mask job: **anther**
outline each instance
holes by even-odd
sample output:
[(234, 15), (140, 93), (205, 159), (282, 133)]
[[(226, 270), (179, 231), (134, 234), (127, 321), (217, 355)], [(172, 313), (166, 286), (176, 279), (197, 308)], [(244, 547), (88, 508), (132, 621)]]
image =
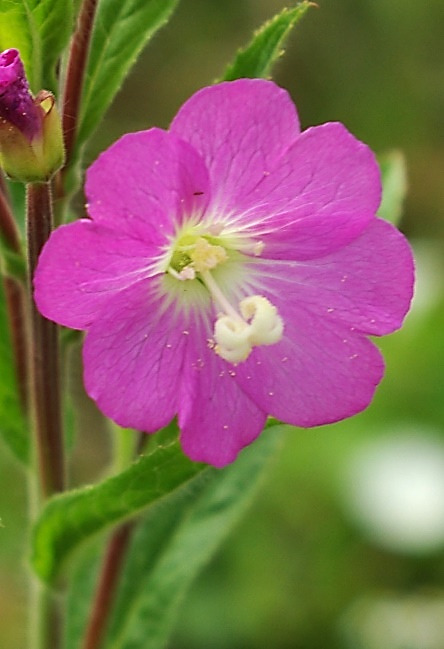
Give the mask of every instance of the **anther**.
[(204, 237), (199, 237), (194, 244), (191, 251), (189, 253), (195, 271), (200, 272), (212, 269), (219, 265), (222, 262), (226, 261), (227, 255), (225, 248), (219, 245), (210, 244)]

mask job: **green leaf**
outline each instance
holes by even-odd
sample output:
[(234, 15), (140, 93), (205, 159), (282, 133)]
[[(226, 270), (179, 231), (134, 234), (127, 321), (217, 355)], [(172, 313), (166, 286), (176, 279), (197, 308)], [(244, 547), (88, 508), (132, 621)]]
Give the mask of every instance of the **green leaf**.
[(303, 16), (310, 6), (315, 6), (313, 2), (306, 0), (292, 8), (286, 8), (267, 22), (255, 33), (251, 42), (243, 49), (239, 50), (234, 61), (226, 70), (222, 80), (234, 80), (240, 78), (253, 78), (268, 77), (275, 62), (279, 59), (283, 52), (283, 47), (288, 36), (292, 29)]
[[(132, 587), (132, 579), (136, 587), (142, 575), (139, 570), (147, 573), (149, 564), (153, 564), (170, 536), (193, 501), (201, 492), (207, 482), (212, 469), (207, 468), (185, 484), (166, 496), (159, 502), (154, 503), (143, 517), (140, 528), (136, 533), (134, 540), (128, 553), (130, 562), (120, 580), (121, 586), (119, 591), (118, 612), (126, 615), (134, 594)], [(89, 544), (77, 555), (74, 567), (70, 575), (67, 597), (67, 604), (65, 649), (78, 649), (90, 614), (94, 593), (106, 540), (101, 536), (96, 543)]]
[(42, 87), (55, 90), (53, 74), (54, 67), (62, 51), (69, 41), (74, 26), (73, 5), (72, 0), (26, 0), (28, 15), (31, 14), (35, 22), (36, 30), (40, 35), (41, 63), (42, 67), (41, 82)]
[(73, 19), (73, 5), (71, 0), (0, 0), (0, 49), (15, 47), (20, 50), (21, 56), (25, 66), (32, 90), (36, 93), (43, 88), (54, 90), (54, 69), (61, 52), (67, 43), (71, 32)]
[(78, 545), (98, 532), (135, 515), (150, 504), (176, 488), (202, 470), (205, 465), (194, 463), (184, 456), (177, 442), (168, 446), (158, 448), (150, 455), (141, 458), (127, 470), (94, 486), (78, 489), (55, 497), (47, 503), (33, 530), (32, 555), (32, 564), (37, 574), (44, 580), (49, 582), (55, 579), (65, 560)]
[(209, 468), (180, 490), (152, 509), (134, 537), (104, 649), (160, 649), (164, 647), (171, 632), (179, 605), (192, 582), (245, 511), (261, 483), (265, 473), (280, 446), (286, 426), (277, 425), (266, 429), (250, 447), (244, 450), (233, 464), (222, 470)]
[(27, 13), (25, 3), (20, 0), (0, 0), (0, 50), (14, 47), (20, 50), (21, 57), (24, 63), (31, 85), (33, 87), (34, 75), (34, 71), (37, 65), (32, 63), (35, 36), (33, 28), (32, 21)]
[(2, 277), (0, 281), (0, 374), (1, 378), (0, 385), (0, 435), (6, 444), (18, 460), (27, 463), (29, 456), (29, 429), (19, 401), (8, 322), (6, 310), (4, 281), (9, 282), (13, 281)]
[(84, 89), (77, 146), (81, 146), (87, 140), (99, 123), (121, 85), (125, 77), (145, 45), (158, 29), (165, 24), (178, 3), (178, 0), (127, 0), (121, 3), (114, 0), (101, 0), (98, 7), (93, 33)]
[(101, 561), (101, 555), (105, 546), (104, 538), (99, 537), (96, 543), (89, 544), (84, 548), (83, 552), (79, 552), (69, 579), (66, 597), (66, 607), (63, 649), (80, 649), (87, 622), (92, 608), (92, 599), (95, 593)]
[(403, 204), (407, 190), (407, 177), (405, 161), (403, 154), (399, 151), (392, 151), (379, 158), (379, 162), (381, 170), (383, 190), (382, 197), (382, 201), (377, 215), (395, 225), (399, 224), (402, 214)]

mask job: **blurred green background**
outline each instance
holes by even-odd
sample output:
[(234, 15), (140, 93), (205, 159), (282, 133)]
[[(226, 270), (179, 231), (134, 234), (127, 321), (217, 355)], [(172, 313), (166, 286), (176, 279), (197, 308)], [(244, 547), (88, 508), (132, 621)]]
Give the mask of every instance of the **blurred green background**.
[[(440, 0), (319, 0), (319, 7), (311, 9), (290, 38), (285, 56), (277, 67), (274, 79), (290, 91), (299, 109), (303, 127), (337, 119), (380, 154), (397, 148), (405, 154), (409, 187), (401, 226), (415, 249), (418, 276), (416, 300), (403, 330), (381, 341), (388, 371), (369, 410), (350, 421), (314, 430), (294, 430), (254, 506), (197, 581), (182, 610), (170, 649), (444, 649), (444, 238), (444, 3)], [(285, 5), (279, 0), (182, 0), (177, 13), (142, 55), (93, 141), (89, 159), (123, 133), (156, 125), (166, 127), (180, 105), (195, 90), (219, 77), (237, 48), (247, 43), (253, 30)], [(0, 590), (0, 648), (24, 649), (25, 563), (23, 552), (26, 530), (24, 477), (3, 448), (0, 461)], [(104, 451), (104, 438), (84, 440), (77, 456), (87, 477), (90, 466)]]

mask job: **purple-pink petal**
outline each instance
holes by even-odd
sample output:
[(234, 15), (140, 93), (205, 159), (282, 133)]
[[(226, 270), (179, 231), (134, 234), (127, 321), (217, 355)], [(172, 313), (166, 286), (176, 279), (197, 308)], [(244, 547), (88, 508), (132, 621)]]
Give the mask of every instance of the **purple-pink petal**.
[(87, 334), (83, 350), (85, 387), (88, 393), (106, 415), (123, 427), (130, 427), (146, 432), (154, 432), (168, 424), (177, 412), (179, 404), (179, 391), (188, 337), (178, 335), (179, 324), (173, 306), (164, 310), (162, 300), (157, 291), (157, 279), (139, 282), (115, 295), (94, 322)]
[(304, 260), (322, 256), (347, 244), (362, 233), (373, 218), (380, 202), (381, 192), (380, 173), (374, 155), (368, 147), (357, 140), (339, 123), (329, 123), (305, 130), (264, 175), (262, 181), (250, 192), (245, 194), (239, 201), (239, 215), (235, 220), (244, 233), (249, 233), (264, 242), (263, 256), (267, 258)]
[[(404, 237), (390, 224), (380, 219), (374, 219), (368, 228), (353, 242), (330, 255), (303, 262), (272, 261), (263, 263), (260, 268), (261, 288), (280, 309), (286, 308), (290, 322), (297, 322), (300, 317), (299, 309), (302, 304), (307, 312), (328, 323), (334, 323), (338, 320), (365, 334), (384, 335), (399, 329), (410, 305), (414, 280), (413, 261), (410, 248)], [(296, 311), (292, 313), (293, 305)]]
[(39, 264), (34, 279), (34, 298), (41, 313), (46, 317), (66, 326), (77, 329), (87, 329), (94, 321), (107, 301), (116, 293), (149, 276), (152, 268), (152, 260), (158, 250), (153, 245), (129, 236), (123, 229), (119, 231), (109, 229), (106, 225), (84, 219), (59, 227), (52, 235), (44, 247), (39, 260)]
[(209, 171), (213, 193), (212, 209), (224, 213), (236, 210), (244, 195), (250, 193), (262, 178), (264, 172), (272, 167), (274, 162), (299, 134), (299, 123), (295, 107), (287, 92), (269, 81), (258, 79), (242, 79), (234, 83), (222, 83), (200, 90), (183, 105), (171, 125), (171, 131), (191, 144), (202, 155)]
[(205, 336), (196, 336), (196, 332), (191, 332), (184, 368), (178, 419), (181, 432), (181, 444), (186, 454), (193, 460), (206, 462), (220, 468), (233, 461), (241, 449), (252, 442), (259, 434), (264, 427), (267, 415), (262, 406), (252, 401), (239, 386), (236, 380), (236, 369), (217, 356), (207, 345)]
[(287, 314), (281, 305), (281, 313), (285, 321), (284, 339), (275, 345), (255, 349), (249, 359), (236, 368), (237, 380), (242, 388), (255, 403), (259, 404), (271, 415), (287, 423), (299, 426), (308, 427), (334, 422), (358, 413), (369, 405), (376, 387), (382, 378), (384, 367), (382, 356), (377, 348), (367, 339), (342, 323), (334, 322), (319, 318), (301, 304), (291, 309)]
[(174, 225), (180, 223), (185, 215), (199, 217), (209, 200), (209, 185), (208, 174), (202, 159), (194, 149), (173, 134), (157, 129), (128, 134), (121, 138), (101, 155), (88, 170), (85, 189), (88, 200), (88, 212), (95, 222), (104, 222), (109, 227), (124, 230), (131, 236), (162, 245), (174, 231)]

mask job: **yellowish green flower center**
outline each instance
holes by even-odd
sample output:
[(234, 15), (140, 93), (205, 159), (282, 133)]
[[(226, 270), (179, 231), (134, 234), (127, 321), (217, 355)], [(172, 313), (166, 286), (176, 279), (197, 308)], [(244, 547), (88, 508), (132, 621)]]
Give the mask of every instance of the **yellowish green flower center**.
[[(220, 311), (214, 326), (214, 339), (213, 350), (226, 361), (235, 364), (246, 360), (255, 346), (270, 345), (278, 342), (282, 338), (284, 326), (275, 306), (266, 297), (259, 295), (251, 295), (240, 301), (237, 310), (232, 304), (217, 282), (213, 271), (230, 260), (237, 259), (241, 263), (242, 253), (233, 246), (233, 242), (217, 235), (196, 233), (188, 230), (177, 238), (174, 244), (167, 271), (173, 277), (182, 282), (198, 280), (205, 286)], [(260, 254), (262, 248), (259, 241), (252, 246), (253, 254)]]
[(196, 273), (200, 273), (214, 268), (228, 259), (227, 249), (217, 243), (209, 237), (201, 236), (185, 235), (177, 241), (170, 263), (169, 272), (174, 271), (173, 276), (176, 272), (179, 279), (194, 279)]

